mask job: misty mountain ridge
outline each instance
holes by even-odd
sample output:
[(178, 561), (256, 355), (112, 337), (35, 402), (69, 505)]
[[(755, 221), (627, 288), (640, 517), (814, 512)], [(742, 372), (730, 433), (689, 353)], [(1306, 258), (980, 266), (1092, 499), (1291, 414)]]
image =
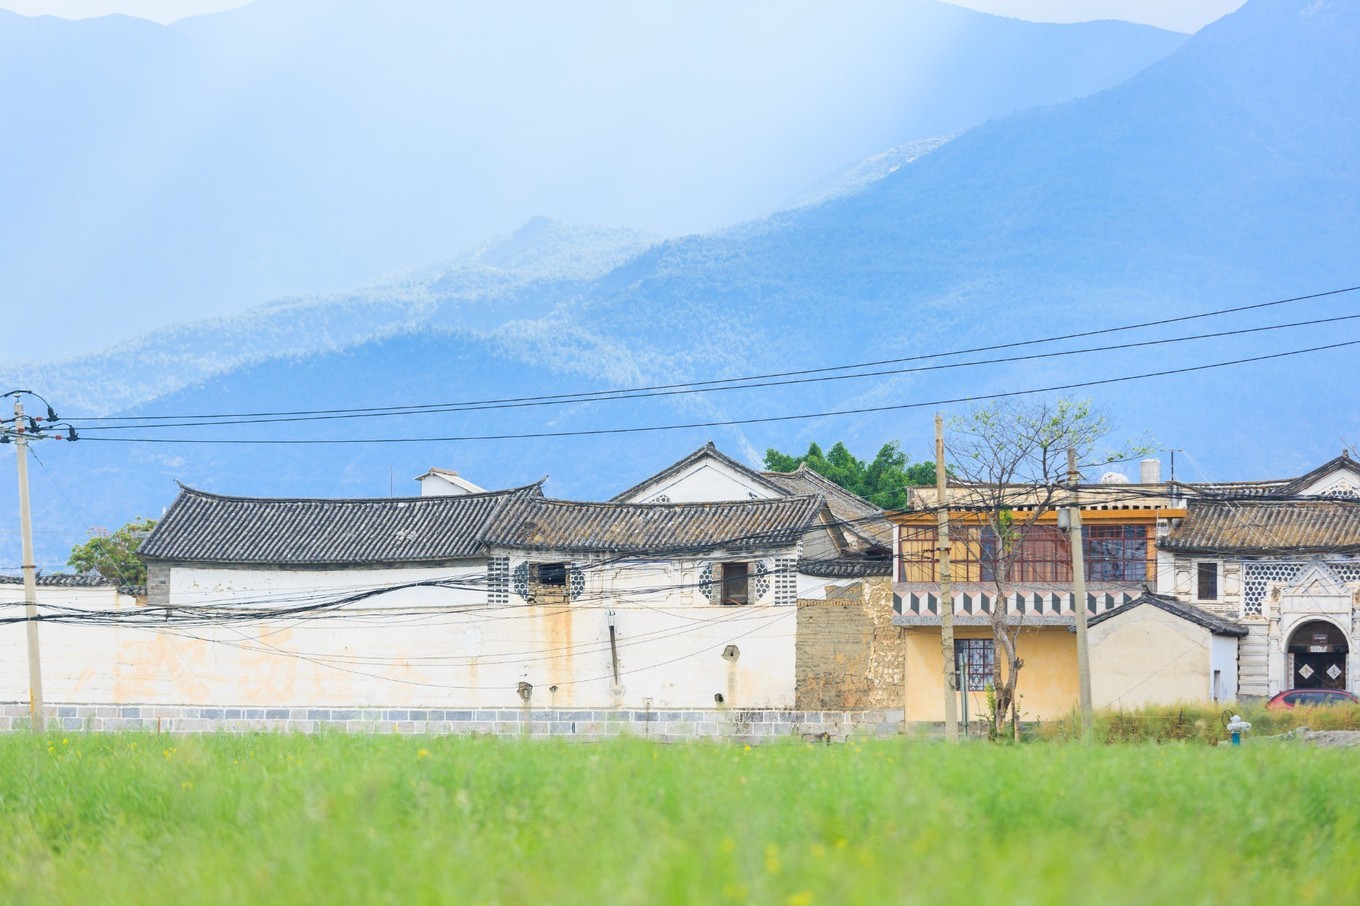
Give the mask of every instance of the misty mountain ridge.
[(706, 231), (765, 215), (818, 175), (907, 141), (953, 133), (1015, 110), (1085, 95), (1120, 81), (1180, 46), (1186, 36), (1120, 22), (1041, 26), (926, 1), (858, 0), (836, 6), (702, 2), (644, 6), (612, 0), (582, 8), (546, 2), (486, 6), (407, 0), (381, 4), (260, 0), (237, 9), (163, 25), (117, 17), (73, 21), (0, 14), (0, 169), (13, 177), (0, 226), (0, 296), (21, 333), (65, 328), (55, 358), (148, 332), (173, 318), (232, 314), (272, 299), (344, 293), (386, 274), (414, 270), (544, 213), (559, 222), (629, 224), (664, 236)]

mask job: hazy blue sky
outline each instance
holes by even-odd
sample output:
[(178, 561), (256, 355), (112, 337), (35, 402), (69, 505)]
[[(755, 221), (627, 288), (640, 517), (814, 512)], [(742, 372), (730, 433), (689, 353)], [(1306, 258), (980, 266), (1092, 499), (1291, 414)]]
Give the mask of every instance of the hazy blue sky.
[[(1244, 0), (959, 0), (954, 4), (986, 12), (1037, 21), (1074, 22), (1101, 19), (1121, 19), (1189, 33), (1241, 6)], [(217, 11), (244, 5), (245, 0), (0, 0), (0, 7), (30, 15), (47, 14), (75, 18), (120, 13), (166, 22), (201, 13)]]

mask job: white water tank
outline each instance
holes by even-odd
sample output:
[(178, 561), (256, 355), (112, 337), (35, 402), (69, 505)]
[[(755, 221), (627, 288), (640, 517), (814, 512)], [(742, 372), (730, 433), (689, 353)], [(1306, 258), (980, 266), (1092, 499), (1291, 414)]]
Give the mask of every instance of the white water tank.
[(1161, 464), (1160, 459), (1156, 458), (1147, 458), (1140, 461), (1140, 483), (1146, 485), (1160, 484), (1161, 480), (1160, 468)]

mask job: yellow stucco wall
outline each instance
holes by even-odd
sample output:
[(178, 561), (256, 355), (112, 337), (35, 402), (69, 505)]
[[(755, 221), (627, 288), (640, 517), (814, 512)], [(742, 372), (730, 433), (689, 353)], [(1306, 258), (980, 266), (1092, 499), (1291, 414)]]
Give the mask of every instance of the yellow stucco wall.
[(1096, 708), (1134, 708), (1151, 704), (1167, 704), (1208, 699), (1210, 686), (1210, 631), (1151, 605), (1143, 605), (1093, 626), (1090, 631), (1093, 703)]
[[(1017, 686), (1022, 720), (1049, 720), (1069, 715), (1078, 699), (1075, 636), (1064, 627), (1035, 627), (1022, 629), (1017, 647), (1024, 663)], [(907, 687), (905, 701), (907, 721), (943, 721), (944, 703), (940, 631), (936, 628), (908, 628), (906, 635), (906, 657)], [(986, 711), (986, 697), (984, 692), (969, 692), (969, 714), (974, 720)], [(955, 638), (991, 638), (991, 630), (987, 627), (955, 627)]]

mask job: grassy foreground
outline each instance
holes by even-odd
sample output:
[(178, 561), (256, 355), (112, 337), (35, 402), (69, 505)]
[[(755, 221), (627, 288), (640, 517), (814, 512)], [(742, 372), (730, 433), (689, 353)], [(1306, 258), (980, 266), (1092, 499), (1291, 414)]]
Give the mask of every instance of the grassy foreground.
[(1316, 750), (1286, 743), (1214, 748), (1196, 745), (1080, 747), (1056, 742), (1007, 747), (891, 741), (835, 746), (655, 745), (633, 739), (594, 745), (456, 737), (56, 735), (40, 738), (17, 734), (0, 738), (0, 903), (559, 903), (748, 902), (786, 904), (940, 902), (1099, 903), (1360, 902), (1360, 758), (1354, 750)]

